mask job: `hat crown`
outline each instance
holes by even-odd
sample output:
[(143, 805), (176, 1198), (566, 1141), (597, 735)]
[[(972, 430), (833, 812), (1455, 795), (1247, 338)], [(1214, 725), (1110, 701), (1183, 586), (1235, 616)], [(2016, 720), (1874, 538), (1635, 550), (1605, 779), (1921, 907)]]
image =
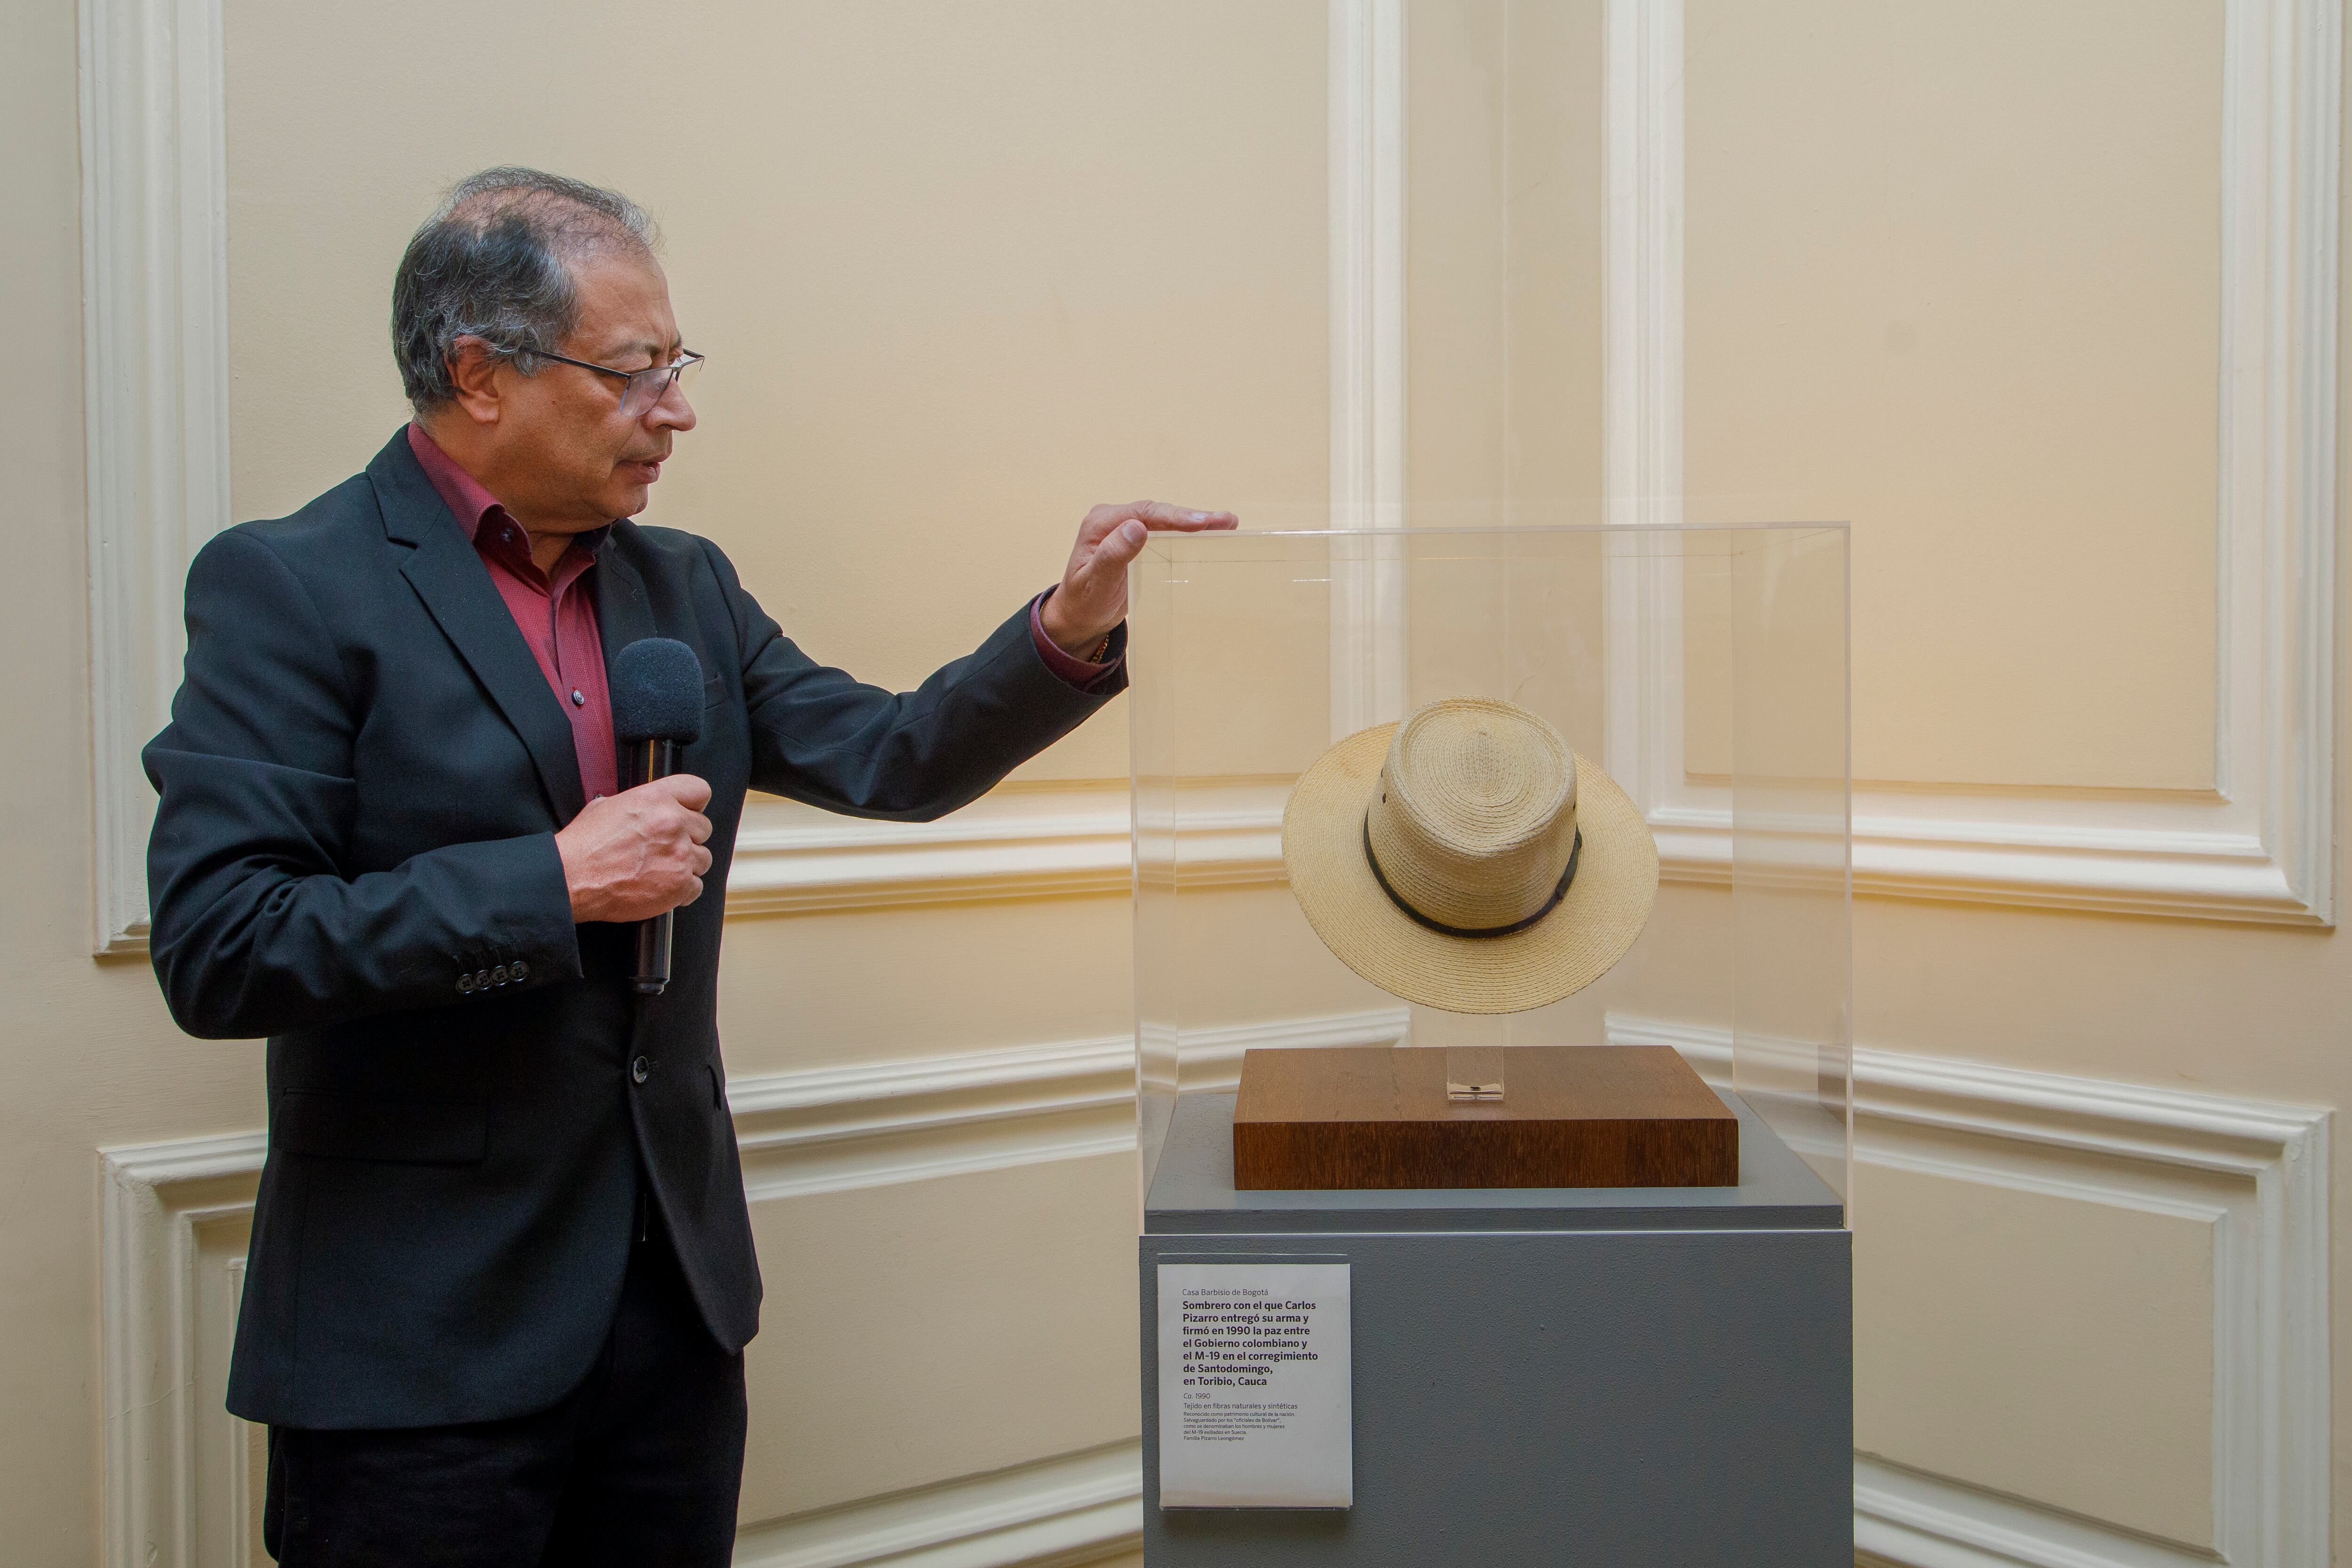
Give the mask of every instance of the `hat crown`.
[(1577, 781), (1574, 756), (1556, 730), (1538, 716), (1507, 702), (1486, 699), (1454, 699), (1426, 705), (1397, 726), (1366, 819), (1366, 838), (1392, 894), (1433, 922), (1475, 931), (1511, 925), (1542, 911), (1558, 889), (1575, 844)]

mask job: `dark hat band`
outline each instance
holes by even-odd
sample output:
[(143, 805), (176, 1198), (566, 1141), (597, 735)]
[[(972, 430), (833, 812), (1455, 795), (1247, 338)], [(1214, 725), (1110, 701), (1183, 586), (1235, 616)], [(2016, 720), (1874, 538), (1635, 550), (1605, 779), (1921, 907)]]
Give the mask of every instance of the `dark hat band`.
[(1550, 913), (1562, 900), (1576, 874), (1581, 849), (1581, 826), (1577, 827), (1570, 858), (1560, 879), (1545, 904), (1531, 915), (1503, 926), (1486, 928), (1457, 927), (1441, 922), (1418, 910), (1400, 896), (1387, 880), (1371, 845), (1368, 807), (1362, 828), (1365, 858), (1381, 889), (1400, 910), (1423, 928), (1448, 936), (1482, 939), (1506, 936), (1528, 929)]

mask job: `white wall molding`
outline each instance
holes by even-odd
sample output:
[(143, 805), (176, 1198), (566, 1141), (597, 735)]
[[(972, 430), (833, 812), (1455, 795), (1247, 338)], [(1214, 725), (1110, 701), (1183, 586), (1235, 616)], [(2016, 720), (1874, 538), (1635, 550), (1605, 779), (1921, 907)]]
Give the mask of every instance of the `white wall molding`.
[(2210, 1568), (2222, 1560), (2207, 1552), (2130, 1535), (2105, 1526), (1974, 1489), (1956, 1489), (1948, 1481), (1856, 1455), (1856, 1563), (1874, 1568)]
[(1613, 524), (1669, 524), (1681, 521), (1684, 347), (1684, 0), (1609, 0), (1604, 16), (1604, 158), (1606, 195), (1603, 302), (1603, 443), (1607, 521)]
[(1130, 1441), (1016, 1468), (754, 1526), (740, 1534), (734, 1559), (738, 1568), (1064, 1568), (1135, 1551), (1142, 1534), (1140, 1443)]
[[(1012, 900), (1127, 895), (1132, 886), (1134, 859), (1129, 788), (1123, 783), (995, 794), (935, 823), (892, 823), (846, 817), (772, 799), (753, 801), (745, 807), (726, 892), (729, 918), (825, 914)], [(1281, 886), (1286, 880), (1280, 848), (1281, 812), (1287, 784), (1244, 782), (1187, 791), (1176, 847), (1179, 873), (1186, 889)], [(144, 929), (125, 938), (113, 951), (144, 951)]]
[[(234, 1531), (245, 1524), (242, 1426), (220, 1408), (224, 1352), (233, 1324), (215, 1315), (235, 1295), (205, 1274), (242, 1264), (242, 1247), (207, 1255), (199, 1239), (207, 1227), (247, 1227), (267, 1149), (266, 1135), (251, 1131), (101, 1151), (104, 1184), (101, 1300), (106, 1420), (106, 1562), (120, 1568), (191, 1568), (246, 1561)], [(1133, 1042), (1128, 1036), (994, 1051), (740, 1077), (728, 1085), (751, 1202), (1132, 1151), (1134, 1142)], [(919, 1507), (902, 1500), (818, 1522), (789, 1522), (761, 1534), (758, 1563), (903, 1563), (941, 1568), (1047, 1562), (1051, 1552), (1097, 1545), (1106, 1553), (1140, 1527), (1131, 1511), (1139, 1481), (1103, 1490), (1097, 1455), (1076, 1478), (1045, 1465), (1020, 1482), (940, 1489)], [(839, 1554), (862, 1541), (871, 1555)], [(1072, 1502), (1074, 1485), (1092, 1500)]]
[[(2231, 1561), (2269, 1568), (2317, 1568), (2327, 1535), (2327, 1112), (2217, 1095), (2161, 1089), (1864, 1048), (1855, 1052), (1857, 1160), (2151, 1207), (2225, 1196), (2216, 1261), (2215, 1518)], [(198, 1386), (198, 1366), (228, 1326), (202, 1317), (236, 1299), (202, 1277), (205, 1230), (247, 1224), (266, 1141), (249, 1132), (106, 1151), (103, 1157), (108, 1562), (124, 1566), (221, 1562), (241, 1511), (236, 1425), (217, 1412), (218, 1388)], [(1133, 1145), (1133, 1041), (1119, 1036), (739, 1078), (729, 1091), (753, 1201), (1123, 1152)], [(1132, 1458), (1106, 1449), (747, 1531), (742, 1561), (763, 1564), (921, 1563), (925, 1568), (1081, 1562), (1126, 1549), (1135, 1488), (1114, 1475)], [(2074, 1519), (1970, 1486), (1964, 1478), (1924, 1476), (1857, 1457), (1857, 1541), (1882, 1560), (1932, 1568), (2029, 1563), (2049, 1568), (2179, 1568), (2194, 1558), (2106, 1522)], [(1179, 1044), (1188, 1089), (1228, 1085), (1246, 1048), (1394, 1041), (1410, 1022), (1402, 1009), (1187, 1030)], [(1675, 1045), (1718, 1081), (1729, 1069), (1730, 1037), (1720, 1029), (1612, 1015), (1612, 1040)]]
[[(2167, 1214), (2194, 1214), (2214, 1224), (2213, 1520), (2222, 1560), (2247, 1568), (2322, 1568), (2327, 1560), (2329, 1504), (2328, 1173), (2331, 1112), (2325, 1110), (1861, 1047), (1853, 1051), (1855, 1202), (1866, 1216), (1872, 1164)], [(2123, 1522), (2085, 1520), (1972, 1486), (1966, 1478), (1927, 1475), (1861, 1454), (1856, 1457), (1856, 1542), (1867, 1558), (1925, 1568), (2179, 1568), (2217, 1561), (2205, 1548), (2153, 1541)], [(1716, 1082), (1728, 1078), (1732, 1044), (1728, 1030), (1612, 1015), (1608, 1036), (1613, 1042), (1675, 1045)]]
[[(268, 1141), (258, 1131), (100, 1150), (106, 1562), (113, 1568), (195, 1568), (245, 1561), (244, 1427), (220, 1409), (236, 1281)], [(1125, 1035), (738, 1077), (727, 1088), (752, 1203), (1133, 1151), (1136, 1123), (1134, 1037)], [(1122, 1549), (1139, 1528), (1135, 1449), (1131, 1444), (791, 1521), (748, 1533), (743, 1561), (772, 1568), (872, 1563), (938, 1568), (1079, 1563)], [(1387, 1042), (1402, 1035), (1408, 1016), (1401, 1008), (1185, 1031), (1179, 1042), (1189, 1089), (1230, 1083), (1247, 1047)]]
[[(2213, 1522), (2223, 1560), (2252, 1568), (2323, 1568), (2329, 1552), (2328, 1111), (2210, 1093), (2145, 1087), (1873, 1050), (1856, 1050), (1856, 1165), (1893, 1166), (2163, 1213), (2209, 1209), (2219, 1182), (2222, 1206), (2214, 1225)], [(2116, 1524), (2095, 1547), (2070, 1538), (2084, 1522), (1988, 1495), (1959, 1479), (1895, 1474), (1883, 1465), (1857, 1478), (1857, 1542), (1887, 1557), (1937, 1510), (1991, 1539), (2024, 1529), (2038, 1553), (2023, 1561), (2062, 1568), (2087, 1560), (2133, 1567), (2210, 1562), (2201, 1548), (2150, 1542)], [(1856, 1176), (1866, 1206), (1867, 1175)]]
[[(745, 807), (726, 893), (729, 918), (839, 913), (958, 903), (1128, 894), (1133, 883), (1133, 847), (1129, 789), (1123, 784), (995, 795), (933, 824), (878, 822), (828, 814), (786, 803), (761, 799)], [(1281, 886), (1286, 880), (1280, 850), (1281, 812), (1286, 784), (1241, 784), (1210, 792), (1189, 792), (1177, 847), (1179, 873), (1186, 889)], [(144, 951), (143, 927), (110, 951)]]
[(1391, 1046), (1402, 1043), (1410, 1032), (1411, 1010), (1407, 1006), (1183, 1031), (1178, 1050), (1181, 1092), (1216, 1092), (1237, 1089), (1244, 1053), (1251, 1049)]
[(199, 1397), (197, 1320), (203, 1288), (200, 1234), (210, 1226), (247, 1224), (266, 1146), (265, 1135), (256, 1132), (196, 1138), (102, 1152), (101, 1313), (105, 1477), (103, 1561), (111, 1568), (155, 1568), (247, 1561), (232, 1553), (242, 1503), (225, 1489), (208, 1499), (202, 1496), (200, 1453), (232, 1446), (237, 1425), (213, 1401)]
[[(1853, 884), (1859, 893), (2263, 922), (2333, 923), (2333, 870), (2336, 334), (2341, 0), (2226, 0), (2218, 505), (2217, 790), (2206, 792), (1973, 789), (1931, 783), (1859, 786), (1853, 799)], [(1649, 74), (1680, 0), (1612, 0), (1610, 92), (1611, 155), (1610, 408), (1612, 519), (1655, 521), (1681, 486), (1681, 254), (1662, 237), (1679, 234), (1682, 122)], [(1631, 558), (1611, 578), (1610, 769), (1643, 804), (1659, 835), (1666, 876), (1706, 882), (1728, 878), (1732, 818), (1727, 787), (1684, 770), (1680, 563), (1663, 541), (1654, 558)]]
[(1026, 1163), (1118, 1152), (1134, 1147), (1134, 1047), (1131, 1037), (1120, 1036), (995, 1051), (740, 1078), (728, 1090), (751, 1201), (935, 1178)]
[[(994, 900), (1125, 894), (1132, 886), (1133, 855), (1129, 791), (1121, 783), (999, 792), (933, 824), (889, 823), (839, 816), (789, 803), (759, 800), (747, 805), (728, 880), (729, 916), (822, 913)], [(1284, 881), (1279, 833), (1286, 782), (1213, 782), (1185, 789), (1176, 864), (1185, 888), (1278, 885)]]
[(2340, 275), (2342, 0), (2226, 0), (2222, 160), (2221, 568), (2217, 734), (2220, 792), (2250, 813), (2245, 825), (2274, 865), (2285, 896), (2303, 902), (2312, 921), (2333, 922), (2336, 442), (2339, 392), (2336, 321)]
[(220, 0), (80, 0), (79, 23), (85, 424), (90, 605), (96, 951), (143, 951), (147, 914), (143, 849), (153, 806), (137, 752), (163, 722), (181, 674), (184, 572), (195, 549), (229, 521), (228, 402), (225, 144)]
[[(1403, 0), (1328, 0), (1328, 63), (1330, 528), (1398, 530), (1406, 521), (1406, 19)], [(1406, 692), (1407, 576), (1401, 541), (1334, 541), (1331, 565), (1330, 669), (1332, 739), (1402, 717)]]
[[(1607, 521), (1612, 525), (1673, 525), (1682, 521), (1684, 372), (1684, 134), (1683, 0), (1609, 0), (1603, 19), (1604, 76), (1603, 475)], [(1603, 721), (1604, 763), (1647, 807), (1646, 781), (1681, 777), (1682, 563), (1674, 539), (1637, 533), (1606, 555), (1602, 584), (1606, 684)], [(1661, 863), (1671, 871), (1676, 845), (1660, 829)]]

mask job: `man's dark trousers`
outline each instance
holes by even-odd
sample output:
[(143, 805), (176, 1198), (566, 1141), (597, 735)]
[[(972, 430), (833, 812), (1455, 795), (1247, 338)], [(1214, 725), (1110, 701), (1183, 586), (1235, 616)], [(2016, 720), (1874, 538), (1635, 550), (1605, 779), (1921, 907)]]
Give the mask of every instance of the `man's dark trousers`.
[(1082, 691), (1045, 667), (1024, 609), (911, 693), (868, 688), (801, 653), (743, 588), (722, 552), (694, 535), (616, 521), (595, 544), (594, 594), (606, 658), (646, 636), (686, 641), (705, 671), (702, 733), (677, 763), (710, 784), (711, 864), (700, 899), (677, 911), (671, 984), (656, 997), (633, 994), (629, 927), (573, 923), (555, 836), (585, 805), (569, 721), (468, 538), (398, 433), (365, 470), (285, 520), (238, 526), (206, 544), (189, 572), (186, 674), (168, 726), (143, 752), (160, 798), (149, 857), (152, 959), (173, 1018), (199, 1037), (268, 1037), (269, 1134), (230, 1375), (228, 1408), (247, 1419), (307, 1434), (447, 1428), (536, 1416), (576, 1395), (614, 1341), (641, 1200), (674, 1253), (682, 1293), (717, 1352), (733, 1358), (756, 1331), (761, 1289), (716, 1026), (716, 986), (728, 871), (746, 791), (755, 788), (858, 816), (924, 821), (973, 799), (1117, 694), (1117, 672)]
[(505, 1420), (435, 1427), (346, 1432), (271, 1427), (264, 1543), (284, 1568), (725, 1568), (732, 1554), (747, 1417), (742, 1354), (722, 1352), (700, 1321), (667, 1239), (656, 1231), (634, 1245), (613, 1328), (584, 1381), (551, 1409)]

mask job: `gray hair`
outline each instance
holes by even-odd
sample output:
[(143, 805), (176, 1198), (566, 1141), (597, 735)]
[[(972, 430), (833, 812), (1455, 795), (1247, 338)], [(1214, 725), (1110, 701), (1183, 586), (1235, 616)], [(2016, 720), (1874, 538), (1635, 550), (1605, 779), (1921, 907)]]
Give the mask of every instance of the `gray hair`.
[(420, 414), (451, 400), (457, 393), (450, 363), (462, 338), (478, 338), (526, 375), (534, 374), (577, 325), (579, 303), (572, 266), (592, 254), (619, 252), (651, 258), (659, 237), (644, 210), (618, 193), (529, 168), (499, 167), (480, 172), (457, 184), (413, 237), (396, 270), (391, 332), (404, 394)]

